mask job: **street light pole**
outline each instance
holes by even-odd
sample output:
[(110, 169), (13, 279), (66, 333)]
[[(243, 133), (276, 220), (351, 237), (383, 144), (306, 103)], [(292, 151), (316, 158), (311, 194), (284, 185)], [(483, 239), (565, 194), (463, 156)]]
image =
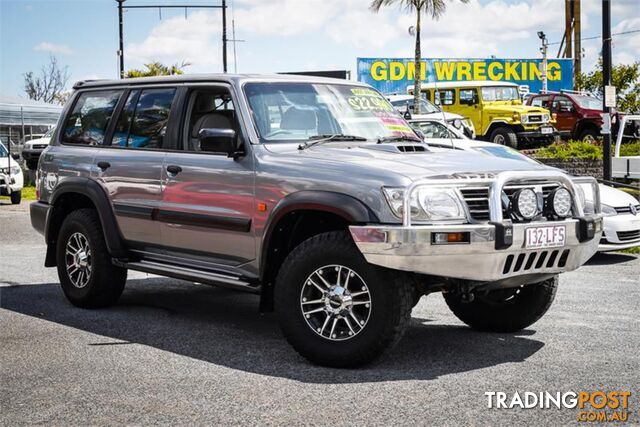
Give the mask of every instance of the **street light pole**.
[(118, 4), (118, 9), (119, 31), (119, 48), (118, 52), (119, 60), (119, 76), (121, 79), (124, 78), (124, 57), (123, 34), (123, 4), (125, 0), (116, 0)]
[(222, 44), (223, 66), (223, 72), (227, 74), (227, 30), (226, 7), (226, 0), (222, 0)]
[[(606, 87), (611, 85), (611, 69), (612, 65), (611, 52), (611, 19), (610, 0), (602, 0), (602, 31), (603, 45), (602, 49), (603, 71), (603, 88), (602, 93), (605, 94)], [(603, 133), (603, 179), (607, 181), (611, 181), (611, 125), (609, 130)], [(603, 111), (605, 115), (610, 115), (610, 108), (607, 104), (606, 100), (606, 96), (603, 96)], [(608, 120), (609, 124), (612, 121)]]
[(537, 34), (541, 41), (542, 45), (540, 49), (543, 56), (541, 77), (542, 79), (542, 93), (546, 93), (548, 89), (547, 69), (548, 65), (547, 57), (548, 47), (548, 41), (544, 32), (540, 31)]

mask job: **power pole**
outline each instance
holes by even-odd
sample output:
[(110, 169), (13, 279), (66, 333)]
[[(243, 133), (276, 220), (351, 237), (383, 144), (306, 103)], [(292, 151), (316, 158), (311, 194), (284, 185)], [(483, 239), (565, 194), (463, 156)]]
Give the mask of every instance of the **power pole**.
[(581, 73), (581, 61), (582, 57), (581, 38), (581, 0), (574, 0), (573, 5), (573, 11), (572, 15), (573, 19), (574, 51), (574, 83), (577, 79), (577, 78)]
[[(611, 85), (611, 33), (610, 0), (602, 0), (602, 34), (603, 46), (602, 50), (603, 70), (603, 89), (602, 93), (605, 95), (606, 87)], [(611, 125), (608, 130), (603, 131), (603, 179), (607, 181), (611, 181)], [(603, 98), (603, 111), (605, 115), (610, 116), (610, 107), (607, 106), (606, 95)], [(605, 123), (612, 121), (605, 119)]]
[(116, 0), (118, 4), (118, 10), (119, 32), (119, 48), (118, 52), (119, 62), (119, 78), (124, 78), (124, 62), (123, 27), (123, 4), (125, 0)]
[(573, 7), (572, 0), (565, 0), (565, 40), (566, 44), (565, 45), (564, 58), (572, 58), (573, 56), (572, 48), (573, 48), (572, 36), (573, 24)]
[(222, 0), (222, 44), (223, 66), (223, 73), (227, 73), (227, 31), (226, 8), (226, 0)]

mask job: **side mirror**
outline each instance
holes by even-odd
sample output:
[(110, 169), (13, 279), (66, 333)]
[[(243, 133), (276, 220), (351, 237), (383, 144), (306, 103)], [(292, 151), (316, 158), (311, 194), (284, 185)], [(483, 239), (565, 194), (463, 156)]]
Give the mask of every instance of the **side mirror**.
[(560, 108), (560, 111), (565, 112), (571, 112), (573, 111), (573, 107), (569, 106), (564, 106)]
[(418, 129), (414, 130), (418, 137), (422, 140), (426, 139), (425, 138), (425, 134), (420, 130), (416, 130)]
[(12, 153), (12, 158), (17, 161), (18, 160), (20, 159), (20, 154), (16, 153)]
[(217, 128), (204, 128), (199, 131), (198, 135), (200, 143), (200, 147), (201, 151), (206, 152), (218, 153), (232, 155), (237, 151), (236, 142), (236, 133), (233, 129)]

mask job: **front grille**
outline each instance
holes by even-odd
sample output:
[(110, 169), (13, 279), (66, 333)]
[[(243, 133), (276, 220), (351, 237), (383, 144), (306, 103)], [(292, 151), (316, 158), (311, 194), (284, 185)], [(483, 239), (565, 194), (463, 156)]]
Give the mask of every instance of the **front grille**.
[[(627, 206), (625, 207), (616, 207), (614, 208), (617, 213), (620, 214), (631, 213), (631, 206)], [(636, 212), (640, 212), (640, 204), (636, 205), (635, 206)]]
[(528, 118), (528, 122), (533, 123), (538, 123), (542, 122), (542, 116), (540, 115), (529, 115)]
[(520, 272), (532, 272), (539, 270), (553, 268), (562, 268), (566, 266), (570, 253), (570, 249), (566, 249), (561, 252), (561, 250), (545, 250), (526, 253), (521, 253), (517, 255), (511, 254), (506, 257), (503, 267), (503, 274), (508, 274)]
[(488, 221), (490, 218), (488, 197), (489, 189), (486, 187), (479, 187), (477, 188), (464, 188), (460, 190), (467, 204), (471, 217), (477, 221)]
[(622, 241), (631, 241), (635, 240), (640, 239), (640, 230), (632, 230), (630, 231), (623, 231), (625, 232), (618, 231), (617, 234), (619, 240)]
[(44, 149), (49, 145), (45, 144), (37, 144), (32, 146), (34, 147), (32, 148), (37, 149)]
[[(479, 187), (471, 188), (467, 187), (460, 190), (463, 197), (468, 206), (471, 217), (476, 221), (487, 221), (490, 219), (489, 210), (488, 195), (489, 191), (488, 187)], [(515, 193), (522, 188), (527, 188), (540, 187), (543, 195), (543, 201), (546, 201), (546, 199), (553, 190), (560, 185), (552, 182), (540, 185), (532, 184), (528, 185), (506, 186), (503, 193), (508, 197), (509, 203)], [(508, 203), (503, 199), (503, 218), (510, 218), (508, 210)]]

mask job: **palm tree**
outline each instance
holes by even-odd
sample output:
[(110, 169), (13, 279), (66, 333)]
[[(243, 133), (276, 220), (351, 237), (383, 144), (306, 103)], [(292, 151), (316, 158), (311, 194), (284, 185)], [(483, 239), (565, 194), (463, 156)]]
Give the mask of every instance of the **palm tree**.
[(141, 77), (160, 76), (184, 74), (184, 68), (185, 68), (192, 64), (185, 62), (169, 65), (165, 65), (157, 61), (150, 63), (144, 64), (145, 69), (132, 69), (128, 70), (125, 76), (127, 78)]
[[(423, 13), (433, 19), (437, 19), (446, 11), (446, 0), (372, 0), (370, 8), (376, 13), (384, 6), (398, 5), (410, 12), (416, 14), (415, 41), (415, 57), (414, 90), (414, 114), (420, 114), (421, 79), (421, 47), (420, 43), (421, 25), (421, 17)], [(459, 0), (464, 3), (468, 3), (469, 0)]]

